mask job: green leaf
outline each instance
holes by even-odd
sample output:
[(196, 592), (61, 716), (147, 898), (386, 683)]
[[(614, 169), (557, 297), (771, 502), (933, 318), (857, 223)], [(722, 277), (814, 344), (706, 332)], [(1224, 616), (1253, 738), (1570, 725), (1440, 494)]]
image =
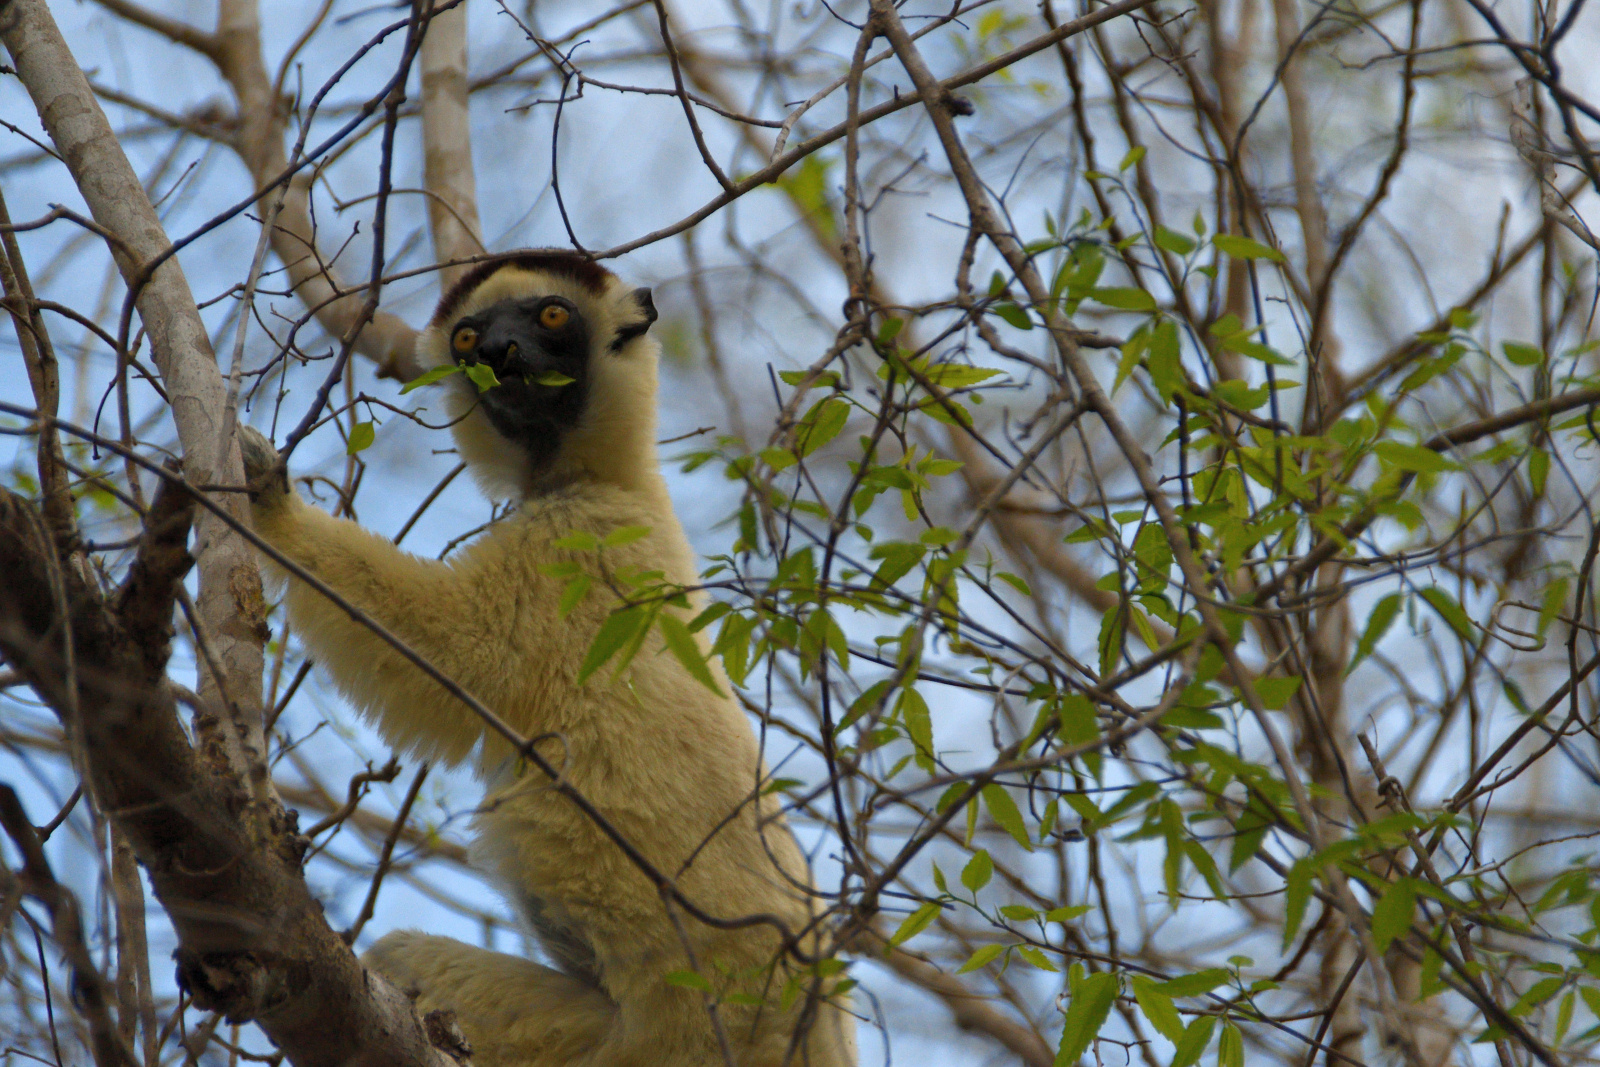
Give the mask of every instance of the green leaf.
[(1125, 613), (1121, 607), (1104, 612), (1102, 619), (1098, 640), (1100, 674), (1102, 678), (1110, 677), (1114, 673), (1118, 661), (1122, 654)]
[(985, 807), (996, 823), (1004, 829), (1027, 851), (1033, 851), (1033, 846), (1022, 816), (1015, 802), (1004, 787), (996, 783), (990, 783), (982, 788), (981, 793)]
[(1058, 973), (1059, 969), (1049, 961), (1042, 951), (1035, 947), (1026, 945), (1017, 946), (1017, 953), (1031, 965), (1037, 969), (1053, 973)]
[(1224, 968), (1212, 968), (1187, 975), (1178, 976), (1160, 983), (1156, 988), (1166, 996), (1174, 998), (1199, 996), (1227, 982), (1231, 974)]
[(600, 543), (599, 539), (593, 534), (586, 531), (578, 531), (553, 541), (555, 547), (569, 550), (587, 552), (596, 550)]
[(996, 572), (994, 577), (1011, 586), (1024, 596), (1032, 597), (1032, 591), (1026, 582), (1018, 576), (1007, 572)]
[(1184, 1033), (1184, 1026), (1170, 996), (1160, 991), (1154, 981), (1148, 977), (1140, 976), (1132, 979), (1131, 983), (1136, 1001), (1142, 1013), (1159, 1034), (1175, 1044), (1181, 1039)]
[(1403, 596), (1398, 593), (1392, 593), (1382, 598), (1371, 611), (1367, 625), (1357, 645), (1351, 660), (1345, 672), (1347, 676), (1365, 658), (1372, 653), (1393, 622), (1403, 604)]
[(1291, 945), (1307, 910), (1311, 894), (1314, 869), (1305, 859), (1300, 859), (1291, 868), (1285, 882), (1284, 925), (1284, 949)]
[(1123, 172), (1136, 165), (1146, 154), (1146, 146), (1136, 145), (1126, 153), (1118, 167), (1119, 172)]
[(684, 622), (669, 612), (663, 612), (657, 617), (666, 646), (691, 675), (708, 689), (719, 696), (725, 695), (718, 685), (697, 643)]
[(1121, 354), (1112, 390), (1113, 396), (1139, 363), (1149, 344), (1150, 335), (1148, 329), (1140, 328), (1132, 333), (1120, 348)]
[(960, 967), (956, 973), (963, 974), (978, 970), (987, 965), (1001, 955), (1005, 950), (1006, 946), (998, 944), (989, 944), (978, 949), (965, 964)]
[(689, 624), (689, 630), (696, 634), (732, 611), (732, 605), (721, 601), (713, 603), (697, 615)]
[(890, 938), (888, 943), (889, 947), (896, 947), (904, 943), (931, 924), (937, 917), (942, 909), (938, 902), (927, 902), (914, 911), (903, 921)]
[(367, 421), (353, 425), (349, 431), (346, 450), (348, 455), (355, 455), (372, 445), (375, 440), (375, 426), (373, 422)]
[(1535, 498), (1543, 497), (1551, 464), (1551, 456), (1546, 450), (1539, 448), (1534, 448), (1530, 450), (1528, 458), (1530, 485), (1531, 492)]
[(1509, 1014), (1514, 1017), (1520, 1017), (1529, 1013), (1536, 1007), (1555, 996), (1564, 987), (1566, 980), (1564, 976), (1549, 976), (1534, 983), (1509, 1010)]
[(1186, 256), (1197, 247), (1197, 241), (1183, 234), (1158, 225), (1154, 235), (1154, 242), (1159, 248), (1179, 256)]
[(1073, 981), (1061, 1041), (1055, 1063), (1056, 1067), (1069, 1067), (1076, 1064), (1093, 1042), (1107, 1018), (1116, 998), (1118, 986), (1115, 974), (1102, 972)]
[(1197, 1062), (1209, 1044), (1216, 1022), (1216, 1016), (1204, 1015), (1196, 1018), (1189, 1024), (1180, 1040), (1176, 1042), (1177, 1048), (1170, 1067), (1188, 1067)]
[(1384, 891), (1373, 908), (1371, 919), (1371, 931), (1376, 950), (1381, 954), (1386, 951), (1394, 939), (1410, 929), (1414, 917), (1416, 897), (1416, 884), (1411, 878), (1401, 878), (1390, 884)]
[(959, 389), (974, 385), (1005, 373), (1001, 369), (975, 366), (957, 362), (947, 362), (928, 366), (923, 374), (930, 383), (949, 390)]
[(1562, 608), (1565, 604), (1570, 582), (1570, 578), (1562, 577), (1550, 583), (1543, 593), (1537, 631), (1542, 639), (1549, 627), (1559, 615)]
[(640, 540), (651, 532), (652, 527), (639, 525), (619, 527), (608, 534), (598, 543), (602, 546), (609, 548), (620, 547)]
[(1438, 356), (1425, 360), (1402, 380), (1399, 390), (1402, 393), (1410, 393), (1435, 378), (1451, 369), (1466, 354), (1466, 347), (1458, 343), (1453, 343), (1446, 346)]
[(1491, 1025), (1471, 1038), (1471, 1044), (1488, 1044), (1498, 1042), (1508, 1037), (1506, 1031), (1496, 1025)]
[(712, 992), (712, 986), (706, 978), (694, 970), (678, 970), (668, 973), (665, 977), (668, 984), (679, 987), (693, 989), (708, 993)]
[(1191, 838), (1184, 843), (1184, 851), (1191, 863), (1206, 881), (1214, 897), (1219, 900), (1227, 899), (1227, 891), (1213, 858), (1201, 842)]
[(581, 685), (648, 625), (650, 616), (643, 606), (634, 605), (611, 614), (601, 625), (578, 672), (578, 680)]
[(821, 609), (818, 613), (824, 618), (823, 638), (824, 643), (840, 668), (848, 672), (850, 665), (850, 655), (847, 636), (829, 611)]
[(845, 717), (839, 721), (835, 728), (836, 734), (841, 732), (857, 721), (869, 711), (873, 710), (886, 695), (893, 684), (893, 679), (884, 679), (875, 683), (861, 694), (851, 705)]
[(489, 364), (481, 363), (463, 366), (463, 372), (474, 384), (480, 393), (496, 387), (501, 384)]
[(1212, 241), (1218, 250), (1236, 259), (1266, 259), (1283, 264), (1287, 260), (1283, 253), (1251, 238), (1233, 235), (1217, 234)]
[(1148, 366), (1152, 383), (1164, 400), (1171, 396), (1184, 386), (1185, 379), (1181, 363), (1179, 340), (1176, 323), (1170, 320), (1163, 320), (1157, 324), (1151, 332), (1148, 356)]
[(1250, 411), (1255, 410), (1266, 405), (1270, 399), (1270, 391), (1265, 384), (1257, 387), (1252, 387), (1242, 380), (1233, 379), (1216, 382), (1213, 388), (1213, 394), (1221, 402), (1239, 410)]
[(1057, 713), (1059, 725), (1059, 736), (1061, 741), (1071, 746), (1092, 741), (1100, 736), (1098, 719), (1092, 702), (1081, 694), (1070, 694), (1061, 699)]
[(573, 378), (554, 370), (549, 370), (533, 379), (534, 384), (549, 387), (560, 387), (571, 384), (577, 380)]
[(769, 465), (774, 472), (780, 472), (795, 464), (798, 460), (794, 453), (789, 449), (779, 446), (772, 446), (761, 450), (758, 454), (761, 459)]
[(1506, 341), (1502, 345), (1502, 349), (1507, 359), (1512, 363), (1519, 366), (1538, 366), (1544, 362), (1544, 353), (1536, 346), (1522, 343)]
[(1461, 638), (1470, 644), (1475, 644), (1477, 640), (1477, 632), (1466, 613), (1452, 595), (1439, 586), (1433, 586), (1420, 591), (1421, 597), (1429, 603)]
[(845, 425), (850, 409), (849, 402), (835, 397), (828, 397), (815, 404), (803, 419), (796, 435), (795, 450), (800, 457), (808, 456), (838, 435)]
[(1157, 309), (1157, 303), (1153, 295), (1143, 289), (1123, 287), (1097, 287), (1090, 292), (1089, 297), (1106, 306), (1123, 310), (1152, 312)]
[(1562, 999), (1558, 1009), (1555, 1031), (1555, 1044), (1559, 1045), (1563, 1042), (1572, 1022), (1576, 1000), (1574, 991), (1569, 990)]
[(833, 371), (814, 372), (806, 370), (778, 371), (779, 378), (787, 384), (797, 387), (811, 378), (811, 387), (834, 387), (839, 385), (840, 378), (837, 372)]
[(1235, 834), (1230, 853), (1229, 870), (1232, 874), (1257, 853), (1272, 826), (1272, 820), (1259, 812), (1253, 804), (1241, 814), (1235, 825)]
[(1013, 303), (1001, 303), (994, 306), (992, 312), (1010, 325), (1021, 330), (1030, 330), (1035, 326), (1024, 309)]
[(822, 234), (832, 243), (838, 240), (838, 223), (833, 209), (828, 200), (830, 189), (828, 172), (831, 162), (814, 153), (808, 156), (785, 175), (777, 179), (776, 183)]
[(1051, 286), (1051, 299), (1058, 299), (1065, 290), (1069, 304), (1067, 309), (1070, 314), (1073, 309), (1072, 304), (1087, 294), (1103, 272), (1105, 261), (1099, 246), (1090, 242), (1080, 242), (1074, 246), (1069, 257), (1063, 261)]
[[(954, 427), (972, 427), (973, 421), (970, 413), (955, 397), (948, 397), (942, 400), (936, 397), (919, 404), (918, 409), (937, 422)], [(914, 519), (915, 509), (908, 506), (907, 511), (908, 520)]]
[(877, 589), (885, 589), (911, 571), (927, 552), (926, 545), (891, 541), (874, 545), (869, 554), (869, 558), (883, 560), (872, 579), (872, 586)]
[(436, 367), (405, 384), (399, 392), (404, 395), (414, 390), (434, 383), (461, 371), (462, 367), (457, 364), (451, 364), (446, 366)]
[(1460, 466), (1431, 449), (1392, 441), (1380, 441), (1374, 447), (1374, 452), (1388, 465), (1401, 470), (1432, 473), (1457, 470)]
[(928, 707), (923, 697), (912, 687), (903, 690), (897, 705), (896, 712), (917, 750), (919, 762), (926, 761), (931, 769), (934, 751), (931, 718)]
[(1293, 696), (1301, 688), (1302, 680), (1298, 675), (1288, 677), (1265, 677), (1256, 680), (1255, 687), (1265, 708), (1272, 710), (1282, 710)]
[(970, 891), (975, 893), (984, 887), (992, 878), (994, 867), (992, 860), (986, 850), (978, 849), (962, 870), (961, 878), (962, 884)]
[(1237, 1026), (1232, 1021), (1225, 1021), (1218, 1044), (1217, 1067), (1244, 1067), (1244, 1057), (1242, 1035)]
[(558, 613), (564, 618), (568, 616), (583, 599), (592, 584), (592, 578), (586, 574), (580, 574), (571, 578), (564, 588), (558, 603)]

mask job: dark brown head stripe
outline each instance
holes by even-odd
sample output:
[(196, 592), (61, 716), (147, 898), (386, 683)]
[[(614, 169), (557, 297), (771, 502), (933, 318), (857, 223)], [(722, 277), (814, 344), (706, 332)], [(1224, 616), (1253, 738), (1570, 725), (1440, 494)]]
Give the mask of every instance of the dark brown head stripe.
[(570, 278), (597, 296), (604, 292), (611, 273), (594, 261), (578, 253), (557, 249), (524, 249), (476, 265), (443, 295), (430, 321), (435, 326), (446, 323), (466, 301), (472, 292), (491, 276), (503, 268), (512, 267), (545, 272)]

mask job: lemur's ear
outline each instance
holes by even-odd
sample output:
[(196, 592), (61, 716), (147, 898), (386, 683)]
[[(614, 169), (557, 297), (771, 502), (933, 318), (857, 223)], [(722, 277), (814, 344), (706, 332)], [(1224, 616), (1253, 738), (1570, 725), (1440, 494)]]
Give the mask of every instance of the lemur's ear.
[(654, 304), (651, 291), (648, 287), (639, 287), (628, 295), (644, 316), (642, 320), (629, 323), (619, 328), (610, 346), (611, 351), (618, 352), (624, 345), (647, 332), (650, 326), (659, 316)]

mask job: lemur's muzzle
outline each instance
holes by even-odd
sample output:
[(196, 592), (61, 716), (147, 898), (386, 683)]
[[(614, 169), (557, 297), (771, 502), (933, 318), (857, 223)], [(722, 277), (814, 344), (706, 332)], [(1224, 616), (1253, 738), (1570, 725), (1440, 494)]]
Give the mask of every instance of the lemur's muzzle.
[(480, 339), (476, 352), (479, 359), (488, 363), (502, 380), (538, 375), (554, 367), (554, 360), (534, 333), (512, 321), (502, 319), (489, 325)]

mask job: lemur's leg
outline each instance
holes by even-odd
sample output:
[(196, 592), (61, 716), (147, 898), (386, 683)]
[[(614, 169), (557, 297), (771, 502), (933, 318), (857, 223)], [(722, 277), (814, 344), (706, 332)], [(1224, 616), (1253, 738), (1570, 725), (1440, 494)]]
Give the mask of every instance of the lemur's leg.
[[(525, 697), (535, 665), (511, 662), (507, 656), (505, 595), (482, 586), (496, 580), (479, 569), (422, 559), (400, 550), (389, 540), (304, 503), (284, 479), (264, 477), (278, 457), (270, 442), (252, 428), (240, 427), (240, 442), (253, 493), (253, 518), (256, 531), (276, 549), (382, 625), (493, 710), (513, 720), (517, 728), (538, 730)], [(293, 627), (342, 691), (376, 722), (391, 744), (455, 763), (466, 757), (485, 730), (481, 719), (400, 656), (391, 646), (318, 591), (298, 579), (289, 580), (286, 601)]]
[(570, 1067), (599, 1046), (618, 1021), (617, 1008), (603, 993), (573, 977), (521, 958), (414, 931), (398, 931), (381, 938), (362, 960), (405, 991), (416, 993), (419, 1013), (445, 1009), (455, 1012), (457, 1023), (473, 1049), (473, 1067)]

